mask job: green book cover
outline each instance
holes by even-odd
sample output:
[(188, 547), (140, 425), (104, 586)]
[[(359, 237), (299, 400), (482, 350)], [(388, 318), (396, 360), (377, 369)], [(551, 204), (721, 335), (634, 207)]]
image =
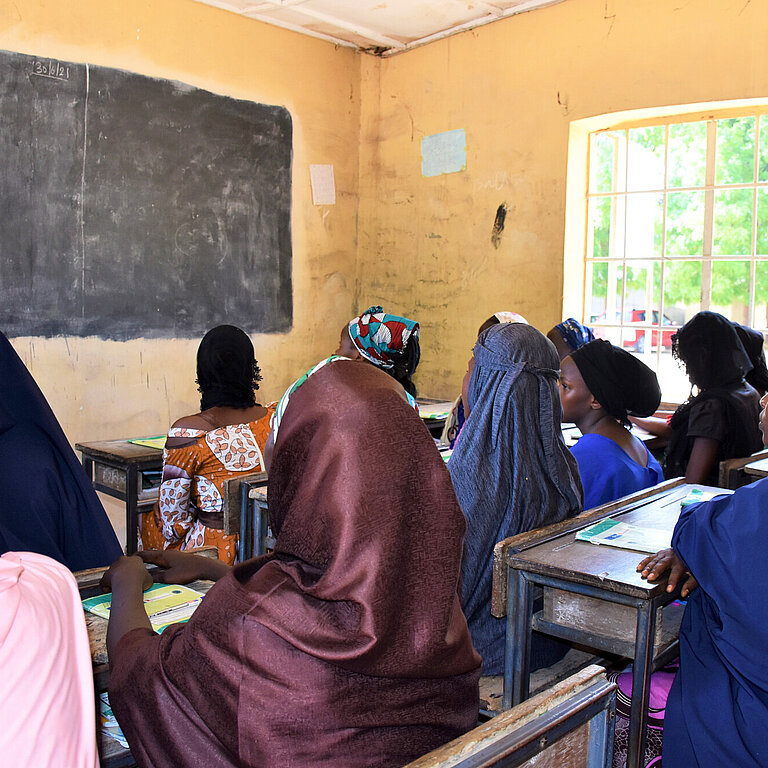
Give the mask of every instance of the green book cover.
[[(179, 585), (155, 584), (144, 592), (144, 606), (153, 628), (159, 634), (171, 624), (187, 622), (205, 595), (188, 587)], [(112, 597), (112, 593), (108, 593), (88, 598), (82, 601), (85, 610), (98, 616), (109, 619)]]

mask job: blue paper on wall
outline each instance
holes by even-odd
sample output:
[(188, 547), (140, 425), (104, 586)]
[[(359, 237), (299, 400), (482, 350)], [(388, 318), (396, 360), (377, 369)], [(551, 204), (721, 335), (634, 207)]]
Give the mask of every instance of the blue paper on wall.
[(459, 172), (466, 169), (466, 135), (464, 129), (457, 129), (424, 137), (421, 142), (422, 172), (423, 177), (431, 177), (443, 174)]

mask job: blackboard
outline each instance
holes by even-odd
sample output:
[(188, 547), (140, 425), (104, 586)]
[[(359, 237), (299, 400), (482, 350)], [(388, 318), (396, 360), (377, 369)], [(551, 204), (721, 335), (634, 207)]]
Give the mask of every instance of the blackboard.
[(287, 109), (222, 96), (191, 86), (109, 68), (53, 60), (0, 51), (0, 329), (10, 336), (92, 335), (121, 340), (139, 337), (197, 337), (218, 323), (234, 323), (249, 332), (279, 332), (291, 328), (292, 311), (290, 207), (291, 200), (292, 123)]

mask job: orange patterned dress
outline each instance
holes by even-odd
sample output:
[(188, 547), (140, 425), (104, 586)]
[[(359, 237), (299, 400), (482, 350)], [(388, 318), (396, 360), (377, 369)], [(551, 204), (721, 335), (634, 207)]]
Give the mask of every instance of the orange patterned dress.
[(256, 421), (216, 428), (209, 431), (185, 428), (170, 428), (168, 438), (187, 438), (191, 442), (181, 447), (165, 449), (159, 498), (152, 515), (146, 514), (142, 525), (141, 549), (192, 549), (207, 545), (217, 545), (219, 558), (229, 564), (235, 563), (238, 535), (226, 535), (223, 530), (223, 489), (225, 481), (239, 474), (264, 471), (263, 451), (270, 432), (270, 420), (276, 404), (270, 404), (265, 416)]

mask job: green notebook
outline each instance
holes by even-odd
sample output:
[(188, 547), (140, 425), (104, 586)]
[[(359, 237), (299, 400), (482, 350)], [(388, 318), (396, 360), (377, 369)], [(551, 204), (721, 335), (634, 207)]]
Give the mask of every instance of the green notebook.
[(582, 541), (598, 545), (603, 545), (652, 554), (662, 549), (669, 548), (671, 543), (671, 533), (663, 530), (643, 527), (617, 521), (611, 518), (607, 518), (591, 525), (577, 533), (575, 537), (576, 541)]
[[(205, 595), (185, 586), (177, 585), (155, 584), (144, 592), (144, 606), (153, 628), (159, 634), (172, 624), (187, 622)], [(85, 610), (103, 618), (109, 619), (112, 597), (111, 593), (90, 597), (82, 601)]]

